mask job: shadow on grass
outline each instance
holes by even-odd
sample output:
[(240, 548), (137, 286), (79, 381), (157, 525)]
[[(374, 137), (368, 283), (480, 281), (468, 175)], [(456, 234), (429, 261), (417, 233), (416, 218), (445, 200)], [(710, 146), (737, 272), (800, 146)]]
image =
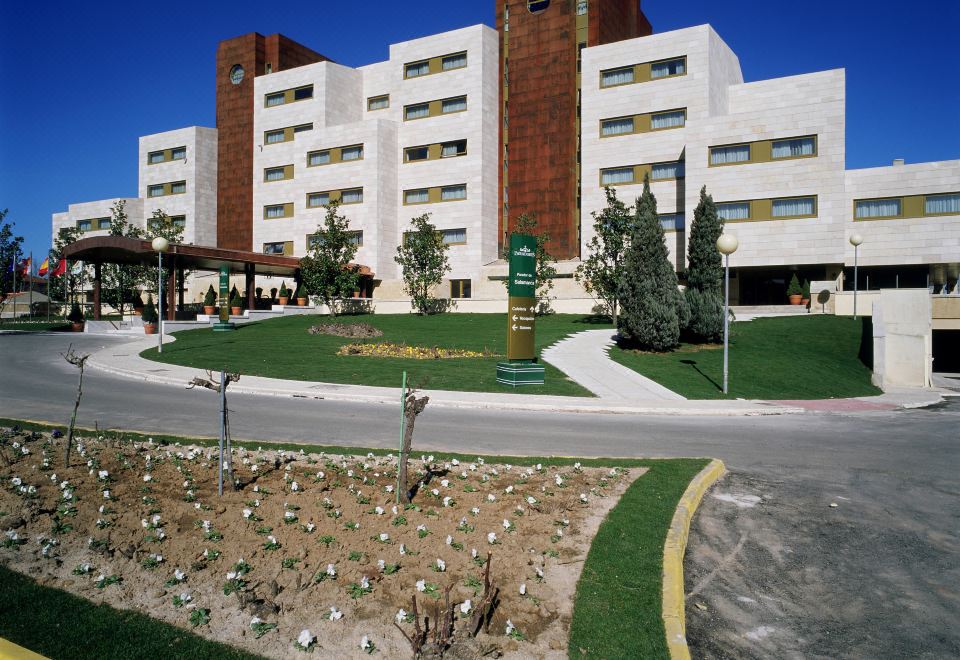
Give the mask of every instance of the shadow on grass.
[(709, 376), (704, 372), (697, 366), (697, 362), (694, 360), (685, 359), (687, 360), (680, 360), (680, 363), (692, 366), (694, 370), (715, 387), (718, 391), (722, 391), (721, 385), (716, 382), (713, 378)]

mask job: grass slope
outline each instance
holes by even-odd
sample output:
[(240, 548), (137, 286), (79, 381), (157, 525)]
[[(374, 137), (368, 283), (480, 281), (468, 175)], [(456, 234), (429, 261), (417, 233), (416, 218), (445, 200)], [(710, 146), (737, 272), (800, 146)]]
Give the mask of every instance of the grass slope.
[(860, 361), (862, 323), (849, 318), (823, 315), (760, 318), (750, 322), (731, 324), (731, 339), (729, 353), (729, 395), (725, 398), (722, 392), (723, 346), (701, 346), (684, 344), (676, 351), (659, 354), (638, 352), (614, 348), (609, 352), (612, 359), (690, 399), (824, 399), (879, 395), (881, 391), (870, 383), (871, 370)]
[(568, 651), (570, 658), (669, 658), (662, 617), (662, 564), (664, 543), (677, 503), (691, 480), (709, 462), (703, 458), (650, 461), (650, 470), (631, 485), (600, 527), (591, 545), (576, 592)]
[[(481, 351), (488, 348), (502, 357), (459, 359), (423, 360), (335, 355), (340, 346), (358, 341), (340, 337), (306, 334), (309, 326), (327, 321), (327, 317), (295, 316), (242, 325), (234, 333), (215, 333), (208, 328), (176, 333), (177, 342), (165, 347), (161, 356), (152, 348), (140, 354), (145, 358), (197, 368), (225, 369), (243, 374), (288, 379), (379, 386), (400, 387), (402, 370), (408, 372), (408, 382), (428, 389), (495, 392), (512, 392), (518, 390), (496, 383), (496, 362), (505, 359), (506, 341), (505, 315), (495, 314), (444, 314), (427, 317), (403, 314), (342, 317), (338, 321), (349, 323), (368, 323), (383, 331), (384, 336), (362, 341), (404, 343), (411, 346), (433, 346)], [(611, 325), (593, 323), (591, 317), (558, 314), (537, 319), (537, 352), (571, 333)], [(545, 386), (523, 386), (522, 393), (588, 396), (592, 394), (546, 363)]]
[(31, 650), (51, 658), (139, 658), (150, 659), (166, 657), (225, 659), (245, 659), (258, 657), (203, 638), (184, 630), (135, 612), (118, 610), (106, 605), (97, 605), (63, 591), (39, 585), (29, 578), (0, 565), (0, 636)]

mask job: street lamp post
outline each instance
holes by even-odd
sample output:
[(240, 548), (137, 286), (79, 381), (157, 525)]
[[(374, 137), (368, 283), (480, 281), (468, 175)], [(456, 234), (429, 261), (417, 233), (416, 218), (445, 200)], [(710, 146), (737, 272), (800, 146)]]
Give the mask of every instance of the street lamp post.
[(858, 249), (863, 241), (863, 237), (859, 234), (854, 233), (849, 238), (850, 244), (854, 246), (855, 250), (854, 279), (854, 298), (853, 317), (855, 321), (858, 318), (857, 313), (858, 276)]
[(163, 305), (162, 282), (162, 254), (169, 249), (169, 243), (167, 239), (163, 237), (155, 237), (151, 244), (153, 250), (157, 252), (158, 256), (158, 323), (159, 327), (158, 338), (158, 353), (162, 353), (163, 325)]
[(716, 244), (718, 249), (724, 256), (725, 263), (724, 308), (723, 316), (724, 320), (724, 343), (723, 366), (723, 393), (728, 394), (728, 355), (729, 331), (729, 256), (738, 249), (738, 240), (734, 235), (724, 233), (718, 239)]

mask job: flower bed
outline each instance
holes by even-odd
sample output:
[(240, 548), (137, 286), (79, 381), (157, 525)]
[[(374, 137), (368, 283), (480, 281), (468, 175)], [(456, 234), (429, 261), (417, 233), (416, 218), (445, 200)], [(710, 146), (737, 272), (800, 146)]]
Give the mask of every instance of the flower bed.
[(383, 332), (379, 329), (368, 323), (363, 322), (357, 323), (350, 323), (328, 322), (312, 326), (307, 330), (308, 334), (315, 335), (327, 335), (351, 338), (369, 338), (382, 336)]
[(392, 358), (401, 358), (427, 360), (434, 359), (485, 358), (497, 355), (486, 350), (481, 352), (467, 350), (436, 347), (422, 347), (384, 342), (382, 343), (357, 343), (344, 345), (337, 351), (337, 355)]
[(432, 613), (449, 585), (458, 631), (463, 629), (481, 598), (484, 559), (492, 554), (490, 577), (501, 593), (487, 632), (465, 642), (534, 656), (565, 648), (579, 568), (600, 521), (630, 482), (644, 470), (547, 466), (518, 467), (462, 458), (440, 463), (425, 455), (410, 463), (419, 484), (411, 505), (395, 504), (397, 458), (237, 449), (232, 457), (240, 489), (216, 497), (216, 452), (210, 448), (84, 439), (78, 444), (71, 469), (62, 469), (62, 440), (43, 434), (6, 436), (0, 440), (0, 559), (12, 568), (95, 601), (149, 612), (152, 616), (270, 657), (286, 657), (321, 647), (323, 655), (408, 657), (409, 645), (393, 622), (412, 635), (411, 598), (417, 596), (421, 614)]

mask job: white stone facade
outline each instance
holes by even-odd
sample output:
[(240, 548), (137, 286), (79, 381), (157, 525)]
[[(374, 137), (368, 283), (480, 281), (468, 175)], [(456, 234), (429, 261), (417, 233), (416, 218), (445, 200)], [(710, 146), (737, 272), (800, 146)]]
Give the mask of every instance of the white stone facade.
[[(125, 209), (130, 223), (141, 228), (145, 227), (144, 221), (143, 200), (139, 198), (115, 198), (88, 202), (70, 204), (67, 211), (52, 214), (52, 234), (55, 239), (61, 229), (72, 227), (80, 228), (83, 233), (81, 237), (101, 236), (109, 234), (109, 221), (112, 216), (112, 209), (116, 203), (121, 201), (125, 202)], [(89, 222), (90, 229), (85, 228)]]

